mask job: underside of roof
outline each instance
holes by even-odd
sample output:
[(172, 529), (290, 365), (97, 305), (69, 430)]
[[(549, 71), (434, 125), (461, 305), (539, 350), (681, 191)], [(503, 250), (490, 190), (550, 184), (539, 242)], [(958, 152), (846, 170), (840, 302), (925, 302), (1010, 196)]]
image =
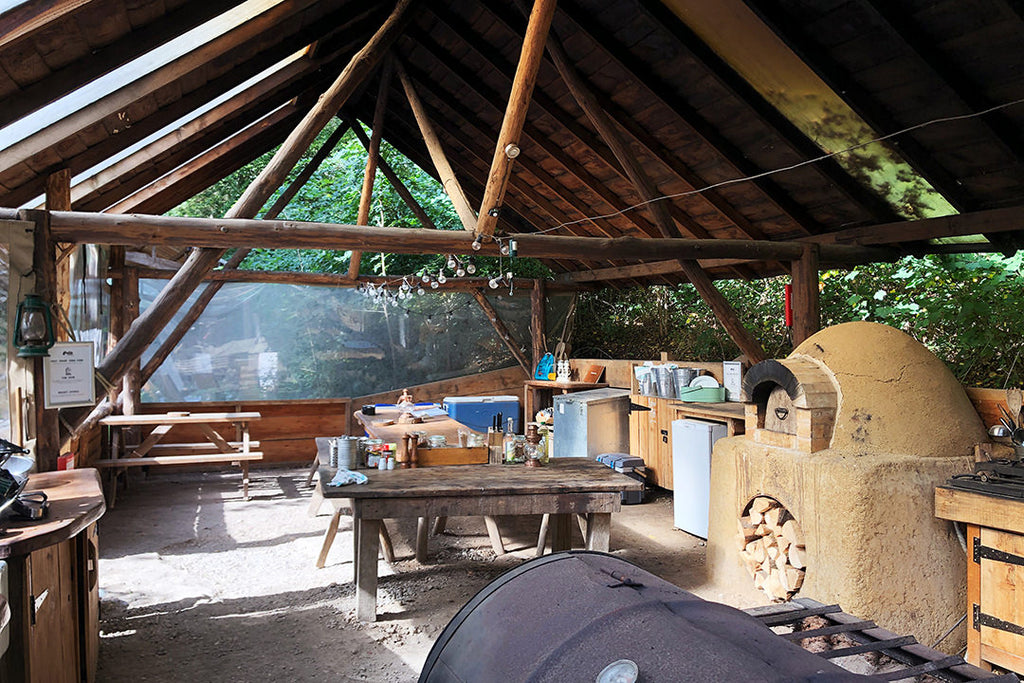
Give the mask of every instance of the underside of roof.
[[(1018, 0), (559, 0), (548, 40), (561, 46), (668, 206), (675, 232), (682, 238), (860, 243), (920, 251), (927, 238), (977, 234), (970, 242), (1006, 252), (1016, 249), (1022, 234), (1010, 212), (991, 211), (1024, 205), (1024, 21)], [(13, 208), (38, 205), (48, 174), (67, 167), (73, 178), (73, 211), (161, 214), (281, 143), (389, 14), (392, 4), (360, 0), (29, 0), (0, 13), (0, 206)], [(408, 73), (470, 202), (480, 207), (520, 56), (528, 19), (517, 2), (424, 0), (411, 4), (411, 16), (390, 52)], [(508, 188), (498, 214), (498, 232), (609, 237), (666, 237), (630, 176), (567, 86), (549, 52), (541, 63)], [(392, 77), (382, 137), (431, 174), (433, 165), (400, 81)], [(379, 93), (379, 69), (337, 114), (370, 125)], [(763, 277), (784, 272), (776, 260), (703, 264), (713, 277)], [(627, 263), (550, 260), (554, 271), (583, 273)], [(679, 272), (651, 266), (630, 276), (644, 282), (680, 282)], [(957, 230), (926, 220), (911, 232), (901, 226), (952, 213), (964, 215)]]

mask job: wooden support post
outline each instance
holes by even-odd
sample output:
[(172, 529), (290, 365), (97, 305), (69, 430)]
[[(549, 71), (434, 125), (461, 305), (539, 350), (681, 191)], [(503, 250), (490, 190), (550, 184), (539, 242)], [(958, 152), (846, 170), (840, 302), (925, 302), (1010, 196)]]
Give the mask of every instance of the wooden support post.
[[(380, 152), (380, 146), (392, 71), (389, 61), (385, 60), (382, 66), (380, 80), (373, 119), (370, 142), (367, 151), (367, 158), (357, 217), (357, 225), (368, 225), (373, 189)], [(362, 251), (352, 251), (350, 259), (348, 274), (350, 279), (358, 278), (360, 268)]]
[[(548, 50), (560, 74), (576, 100), (624, 169), (642, 200), (649, 202), (646, 207), (651, 213), (658, 228), (664, 237), (677, 238), (681, 236), (670, 213), (666, 199), (659, 199), (661, 194), (646, 172), (641, 166), (617, 128), (601, 107), (596, 97), (572, 64), (556, 37), (552, 35), (548, 41)], [(681, 268), (734, 341), (752, 364), (766, 358), (763, 349), (742, 324), (734, 309), (715, 287), (695, 259), (680, 260)]]
[(474, 290), (472, 293), (474, 297), (495, 329), (498, 335), (513, 355), (528, 377), (531, 375), (531, 370), (526, 358), (510, 331), (501, 319), (496, 311), (482, 290)]
[(803, 257), (792, 262), (793, 346), (797, 346), (820, 329), (819, 272), (819, 249), (817, 245), (809, 244), (804, 247)]
[[(56, 470), (60, 449), (60, 438), (58, 409), (44, 409), (45, 404), (44, 357), (35, 357), (30, 360), (32, 366), (35, 433), (35, 455), (38, 470), (43, 472)], [(57, 288), (55, 243), (51, 239), (49, 225), (49, 214), (45, 212), (36, 213), (34, 242), (33, 269), (35, 276), (35, 291), (49, 306), (56, 302)]]
[(394, 65), (431, 158), (443, 185), (465, 229), (472, 232), (476, 229), (477, 218), (445, 154), (440, 139), (429, 120), (427, 113), (410, 79), (400, 61), (396, 58)]
[(533, 367), (536, 368), (542, 357), (546, 352), (547, 346), (545, 332), (546, 307), (545, 286), (544, 281), (540, 279), (535, 279), (533, 288), (531, 292), (531, 319), (530, 326), (531, 334)]
[(520, 152), (519, 144), (537, 75), (543, 57), (544, 47), (556, 7), (556, 0), (535, 0), (529, 19), (517, 68), (485, 189), (476, 225), (476, 233), (490, 235), (494, 234), (500, 209), (511, 175), (513, 162)]
[[(139, 284), (138, 271), (134, 268), (125, 268), (121, 280), (124, 329), (128, 329), (139, 316), (140, 306)], [(141, 375), (141, 362), (137, 358), (129, 367), (122, 380), (122, 413), (126, 415), (136, 414), (141, 403), (141, 387), (143, 383)], [(136, 428), (125, 430), (133, 439), (133, 443), (137, 443), (138, 433)]]
[[(71, 176), (69, 168), (63, 168), (49, 175), (46, 180), (45, 191), (45, 209), (62, 211), (71, 209)], [(55, 266), (55, 297), (52, 302), (67, 314), (70, 310), (70, 262), (68, 258), (57, 259)], [(61, 326), (56, 331), (58, 341), (67, 341), (69, 337), (67, 332)], [(60, 248), (60, 244), (54, 244), (54, 248)], [(68, 250), (74, 250), (72, 245)]]
[[(377, 163), (378, 167), (401, 198), (420, 221), (424, 229), (437, 229), (435, 224), (391, 167), (383, 158), (379, 157)], [(369, 150), (370, 142), (361, 127), (355, 122), (350, 122), (353, 132), (365, 149)]]

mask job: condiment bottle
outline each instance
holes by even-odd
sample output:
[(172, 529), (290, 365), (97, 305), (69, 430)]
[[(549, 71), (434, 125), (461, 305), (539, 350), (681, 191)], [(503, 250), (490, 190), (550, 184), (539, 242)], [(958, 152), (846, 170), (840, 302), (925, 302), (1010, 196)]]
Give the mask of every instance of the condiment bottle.
[(506, 463), (514, 462), (515, 458), (515, 435), (513, 429), (514, 419), (510, 417), (507, 422), (507, 429), (503, 438), (503, 451)]

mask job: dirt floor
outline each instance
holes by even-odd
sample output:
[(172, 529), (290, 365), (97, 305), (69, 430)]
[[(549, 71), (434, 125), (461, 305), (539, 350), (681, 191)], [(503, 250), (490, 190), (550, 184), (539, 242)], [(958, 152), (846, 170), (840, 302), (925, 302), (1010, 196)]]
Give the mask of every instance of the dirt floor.
[[(312, 490), (305, 486), (305, 470), (275, 469), (254, 472), (249, 501), (242, 501), (239, 473), (152, 473), (148, 478), (136, 477), (100, 522), (101, 643), (99, 681), (135, 681), (415, 681), (436, 637), (464, 603), (497, 576), (534, 556), (539, 517), (498, 518), (508, 553), (498, 557), (492, 551), (482, 518), (451, 518), (444, 534), (430, 539), (430, 564), (422, 566), (413, 559), (415, 520), (389, 520), (397, 560), (392, 567), (381, 559), (377, 623), (355, 621), (351, 519), (344, 517), (324, 569), (313, 567), (330, 517), (330, 504), (323, 505), (318, 516), (307, 515)], [(712, 599), (727, 600), (727, 596), (711, 594), (704, 585), (704, 541), (672, 528), (672, 495), (662, 492), (613, 516), (611, 552), (683, 588)]]

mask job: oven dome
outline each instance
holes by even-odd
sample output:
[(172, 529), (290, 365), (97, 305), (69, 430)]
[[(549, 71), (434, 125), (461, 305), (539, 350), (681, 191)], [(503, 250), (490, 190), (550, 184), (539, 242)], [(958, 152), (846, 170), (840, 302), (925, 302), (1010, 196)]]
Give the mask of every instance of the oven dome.
[(827, 328), (811, 336), (795, 349), (788, 359), (810, 358), (832, 374), (839, 391), (831, 448), (836, 451), (867, 455), (879, 452), (927, 457), (943, 457), (972, 454), (974, 445), (988, 440), (985, 428), (962, 386), (944, 363), (914, 338), (895, 328), (871, 322), (850, 322)]

